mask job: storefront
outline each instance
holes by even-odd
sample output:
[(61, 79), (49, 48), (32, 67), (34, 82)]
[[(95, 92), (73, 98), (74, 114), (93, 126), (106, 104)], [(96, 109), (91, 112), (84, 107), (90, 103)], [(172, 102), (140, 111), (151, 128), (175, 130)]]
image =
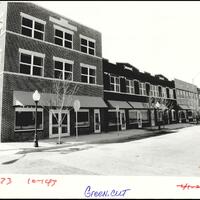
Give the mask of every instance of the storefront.
[[(71, 136), (75, 135), (76, 120), (76, 116), (73, 108), (73, 104), (75, 100), (80, 100), (80, 109), (77, 113), (77, 125), (79, 134), (85, 134), (98, 133), (102, 132), (102, 121), (103, 111), (107, 106), (101, 97), (83, 96), (77, 96), (75, 95), (71, 96), (65, 95), (62, 108), (58, 103), (56, 94), (41, 93), (41, 98), (38, 104), (37, 121), (38, 126), (38, 130), (41, 138), (52, 138), (60, 136)], [(32, 98), (32, 92), (14, 91), (13, 95), (14, 117), (15, 121), (14, 126), (15, 135), (23, 134), (28, 136), (26, 138), (32, 135), (35, 129), (35, 104)]]
[(150, 114), (149, 105), (148, 103), (136, 102), (129, 102), (131, 101), (127, 102), (133, 107), (131, 108), (133, 109), (129, 110), (129, 127), (132, 128), (140, 128), (145, 127), (150, 125)]
[(125, 101), (117, 101), (109, 100), (107, 101), (108, 107), (108, 111), (105, 116), (105, 118), (107, 122), (107, 129), (108, 131), (117, 130), (126, 130), (127, 128), (127, 118), (128, 110), (133, 108)]

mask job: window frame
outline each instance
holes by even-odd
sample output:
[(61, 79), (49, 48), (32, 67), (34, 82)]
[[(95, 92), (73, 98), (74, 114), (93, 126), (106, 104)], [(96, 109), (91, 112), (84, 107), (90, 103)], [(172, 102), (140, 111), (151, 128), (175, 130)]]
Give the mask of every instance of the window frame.
[[(115, 90), (111, 90), (111, 86), (110, 89), (111, 91), (118, 92), (120, 93), (121, 91), (120, 81), (120, 77), (119, 76), (111, 75), (110, 76), (110, 86), (113, 85), (114, 89)], [(112, 84), (111, 79), (112, 77), (114, 81)], [(116, 80), (117, 80), (117, 78), (119, 82), (118, 84)], [(119, 88), (119, 91), (117, 91), (117, 88)]]
[[(54, 24), (54, 44), (60, 46), (61, 46), (68, 49), (74, 49), (73, 38), (74, 40), (74, 32), (70, 30), (63, 28)], [(63, 32), (63, 36), (62, 38), (57, 36), (56, 36), (55, 32), (56, 34), (56, 30), (62, 31)], [(62, 39), (62, 45), (56, 44), (55, 42), (55, 38)], [(65, 38), (65, 33), (70, 34), (72, 36), (72, 40), (69, 40)], [(70, 42), (71, 42), (71, 46), (73, 47), (70, 48), (65, 46), (65, 41)]]
[[(132, 109), (131, 108), (128, 112), (128, 114), (129, 122), (127, 123), (132, 124), (138, 124), (138, 110)], [(130, 122), (130, 114), (129, 113), (132, 112), (136, 113), (136, 121), (132, 122)]]
[[(90, 127), (90, 113), (89, 109), (81, 109), (77, 111), (77, 127)], [(80, 112), (87, 112), (88, 114), (88, 123), (85, 125), (81, 125), (79, 121), (78, 123), (78, 113), (82, 113)]]
[[(45, 54), (44, 54), (37, 52), (27, 50), (23, 49), (19, 49), (19, 73), (22, 74), (29, 75), (35, 77), (44, 77), (44, 66), (45, 58)], [(21, 64), (28, 65), (30, 65), (30, 74), (21, 73), (20, 70), (20, 66)], [(31, 63), (27, 63), (21, 62), (21, 54), (25, 54), (31, 56)], [(41, 68), (42, 70), (42, 74), (41, 76), (35, 75), (33, 75), (33, 68), (34, 66), (38, 68)], [(43, 62), (42, 61), (43, 65), (42, 66), (36, 65), (34, 65), (34, 57), (38, 57), (42, 58)]]
[[(16, 130), (16, 112), (33, 112), (33, 113), (35, 112), (35, 108), (31, 107), (30, 108), (28, 107), (22, 107), (24, 108), (20, 107), (16, 107), (14, 111), (14, 132), (25, 132), (34, 131), (35, 129), (35, 124), (33, 129), (20, 129)], [(42, 112), (42, 128), (37, 128), (38, 131), (44, 130), (44, 109), (42, 108), (37, 108), (37, 112)]]
[[(80, 38), (80, 50), (81, 52), (92, 56), (96, 56), (96, 40), (80, 34), (79, 36)], [(83, 39), (87, 41), (87, 45), (85, 45), (81, 43), (81, 39)], [(82, 46), (86, 48), (87, 50), (87, 52), (85, 52), (81, 51), (81, 48)], [(94, 48), (89, 46), (89, 42), (93, 42), (94, 44)], [(94, 50), (94, 54), (90, 54), (89, 51), (90, 49)]]
[(110, 119), (108, 116), (108, 126), (110, 126), (111, 127), (120, 125), (120, 111), (118, 111), (115, 109), (112, 109), (108, 110), (108, 113), (115, 113), (114, 116), (116, 117), (114, 121), (114, 123), (110, 124)]
[[(126, 93), (131, 94), (135, 94), (134, 80), (126, 79)], [(127, 85), (127, 83), (128, 83), (128, 84)]]
[(140, 82), (139, 80), (139, 94), (142, 96), (146, 96), (146, 84), (144, 82)]
[[(84, 83), (91, 84), (92, 85), (96, 85), (97, 83), (97, 70), (96, 66), (86, 64), (82, 63), (80, 63), (81, 71), (81, 82)], [(87, 74), (82, 74), (82, 68), (87, 68)], [(96, 70), (95, 71), (95, 76), (91, 75), (90, 74), (90, 69)], [(88, 77), (87, 78), (87, 82), (83, 82), (82, 80), (82, 76)], [(95, 80), (95, 82), (94, 83), (90, 83), (90, 77), (94, 78)]]
[[(149, 82), (145, 82), (145, 94), (146, 96), (151, 96), (151, 84)], [(149, 85), (149, 95), (147, 93), (147, 85)]]
[[(25, 36), (33, 38), (41, 41), (45, 41), (45, 29), (46, 21), (40, 19), (24, 13), (22, 12), (20, 12), (21, 20), (21, 31), (20, 33)], [(22, 23), (23, 18), (25, 18), (32, 21), (32, 28), (24, 25)], [(36, 29), (35, 28), (35, 22), (39, 23), (43, 25), (44, 25), (44, 31), (43, 31)], [(31, 36), (26, 35), (22, 34), (22, 29), (23, 27), (27, 29), (30, 29), (31, 31)], [(39, 32), (43, 34), (43, 38), (41, 39), (36, 38), (34, 33), (35, 31)]]
[[(73, 75), (74, 61), (70, 60), (57, 57), (53, 56), (54, 68), (54, 78), (58, 80), (64, 80), (73, 81), (73, 77), (74, 79)], [(55, 61), (62, 62), (63, 68), (62, 70), (58, 69), (55, 68)], [(55, 70), (63, 72), (62, 73), (62, 79), (58, 78), (55, 77)], [(69, 71), (65, 71), (65, 65), (66, 63), (72, 65), (72, 70), (71, 72)], [(65, 72), (70, 73), (71, 73), (71, 79), (72, 80), (66, 79), (65, 79)]]

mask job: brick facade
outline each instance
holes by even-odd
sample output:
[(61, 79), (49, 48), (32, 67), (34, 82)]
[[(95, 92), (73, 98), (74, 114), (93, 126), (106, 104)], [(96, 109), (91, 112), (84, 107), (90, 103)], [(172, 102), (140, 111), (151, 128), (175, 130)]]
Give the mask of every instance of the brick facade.
[[(5, 13), (7, 18), (6, 20), (6, 32), (0, 36), (0, 49), (2, 49), (1, 57), (5, 58), (1, 60), (0, 70), (2, 73), (0, 77), (1, 86), (0, 95), (0, 118), (1, 142), (12, 141), (21, 141), (33, 139), (34, 131), (14, 131), (15, 125), (15, 108), (13, 104), (13, 91), (33, 92), (37, 90), (41, 93), (53, 93), (52, 89), (55, 82), (60, 81), (54, 78), (54, 62), (53, 57), (56, 57), (73, 61), (73, 81), (68, 83), (70, 87), (74, 87), (74, 85), (78, 85), (78, 91), (73, 95), (98, 97), (103, 98), (102, 57), (101, 33), (67, 18), (47, 10), (31, 3), (17, 2), (7, 2)], [(21, 49), (44, 54), (44, 73), (42, 77), (36, 77), (19, 73), (20, 65), (20, 49)], [(21, 34), (21, 13), (23, 13), (46, 22), (44, 34), (44, 40), (35, 39)], [(51, 18), (59, 22), (63, 20), (75, 28), (73, 36), (73, 49), (67, 48), (54, 44), (54, 23)], [(96, 68), (96, 84), (81, 83), (81, 63), (97, 67)], [(80, 52), (80, 35), (82, 35), (95, 40), (95, 56)], [(43, 113), (43, 131), (38, 131), (39, 135), (39, 138), (49, 138), (49, 113), (44, 108)], [(90, 126), (87, 128), (79, 128), (80, 135), (81, 134), (94, 132), (94, 109), (88, 107), (90, 116)], [(74, 135), (75, 115), (73, 109), (70, 113), (70, 135)], [(62, 24), (57, 26), (62, 27)]]
[[(128, 108), (120, 108), (121, 111), (122, 109), (125, 113), (126, 128), (129, 129), (134, 128), (138, 128), (139, 124), (137, 123), (129, 123), (130, 116), (129, 115), (129, 111), (132, 110), (138, 111), (139, 113), (144, 111), (146, 116), (149, 119), (142, 122), (142, 127), (151, 126), (151, 119), (152, 121), (151, 112), (154, 112), (154, 117), (155, 125), (158, 125), (157, 112), (154, 108), (154, 106), (157, 101), (169, 108), (168, 110), (163, 111), (163, 118), (162, 123), (175, 123), (177, 120), (172, 120), (171, 109), (176, 109), (176, 99), (174, 81), (170, 81), (162, 75), (157, 75), (153, 76), (149, 73), (145, 72), (143, 73), (133, 66), (128, 63), (118, 63), (114, 64), (109, 62), (107, 59), (103, 59), (104, 84), (104, 100), (107, 102), (114, 101), (120, 105), (120, 102), (138, 102), (147, 106), (142, 108), (135, 108), (132, 107)], [(173, 90), (173, 98), (166, 98), (154, 96), (137, 94), (129, 94), (126, 90), (127, 85), (126, 80), (136, 80), (142, 83), (148, 83), (155, 86), (159, 86)], [(119, 79), (120, 90), (116, 92), (111, 89), (111, 76), (118, 77)], [(108, 116), (108, 112), (106, 112), (104, 117), (107, 124), (106, 124), (108, 131), (113, 130), (117, 130), (117, 126), (109, 126), (108, 123), (109, 119)], [(110, 110), (116, 109), (111, 107), (110, 107)], [(152, 103), (150, 103), (150, 98), (152, 99)], [(122, 125), (120, 124), (120, 130)]]

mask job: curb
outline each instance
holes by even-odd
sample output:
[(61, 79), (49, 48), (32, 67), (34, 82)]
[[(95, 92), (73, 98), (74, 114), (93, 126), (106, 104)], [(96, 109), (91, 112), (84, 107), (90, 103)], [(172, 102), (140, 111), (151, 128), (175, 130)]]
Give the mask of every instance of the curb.
[(111, 143), (126, 142), (129, 140), (131, 141), (136, 140), (162, 135), (168, 133), (173, 133), (175, 130), (189, 127), (191, 126), (187, 126), (185, 127), (174, 127), (173, 129), (171, 128), (161, 128), (161, 130), (155, 129), (143, 129), (147, 132), (130, 135), (117, 137), (117, 136), (109, 138), (95, 139), (88, 141), (75, 141), (75, 142), (71, 144), (67, 143), (59, 144), (46, 147), (40, 147), (40, 146), (37, 148), (33, 147), (29, 148), (22, 148), (15, 154), (23, 154), (37, 152), (41, 152), (46, 150), (57, 149), (68, 147), (77, 146), (87, 144), (106, 144)]

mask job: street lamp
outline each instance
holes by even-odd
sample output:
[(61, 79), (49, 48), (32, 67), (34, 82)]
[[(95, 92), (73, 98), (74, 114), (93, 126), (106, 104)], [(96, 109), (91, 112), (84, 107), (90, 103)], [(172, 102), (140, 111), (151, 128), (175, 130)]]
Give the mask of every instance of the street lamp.
[(160, 112), (159, 114), (160, 103), (158, 101), (155, 105), (155, 106), (157, 109), (157, 115), (158, 113), (157, 117), (158, 115), (157, 121), (158, 119), (158, 128), (160, 131)]
[(34, 147), (38, 147), (38, 142), (37, 127), (37, 106), (40, 99), (40, 95), (37, 89), (33, 94), (33, 99), (35, 102), (36, 107), (35, 116), (35, 127), (34, 142)]

